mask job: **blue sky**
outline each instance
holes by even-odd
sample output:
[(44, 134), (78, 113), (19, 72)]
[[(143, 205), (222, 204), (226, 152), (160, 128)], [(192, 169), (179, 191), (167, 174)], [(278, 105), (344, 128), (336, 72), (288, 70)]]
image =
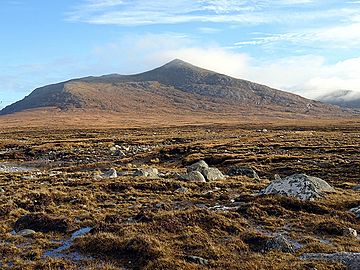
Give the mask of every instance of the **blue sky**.
[(139, 72), (156, 67), (175, 58), (179, 58), (197, 65), (233, 76), (258, 82), (313, 98), (326, 92), (342, 89), (360, 90), (360, 1), (308, 0), (176, 0), (169, 1), (151, 0), (65, 0), (58, 1), (39, 0), (2, 0), (0, 4), (0, 108), (23, 97), (37, 87), (77, 77), (115, 73), (127, 74)]

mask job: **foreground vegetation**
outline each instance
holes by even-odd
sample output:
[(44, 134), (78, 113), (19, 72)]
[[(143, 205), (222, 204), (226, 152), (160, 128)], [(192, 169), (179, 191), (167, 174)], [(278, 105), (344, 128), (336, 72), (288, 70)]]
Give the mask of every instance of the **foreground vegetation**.
[[(344, 124), (306, 126), (286, 125), (215, 125), (192, 127), (79, 130), (3, 130), (0, 134), (0, 260), (2, 269), (257, 269), (346, 269), (340, 262), (301, 260), (301, 255), (307, 253), (360, 252), (360, 239), (343, 233), (348, 227), (360, 231), (359, 219), (348, 210), (360, 205), (359, 191), (352, 189), (359, 183), (360, 167), (360, 131), (356, 124)], [(316, 201), (306, 201), (275, 195), (260, 196), (258, 192), (272, 182), (276, 174), (283, 177), (295, 173), (304, 173), (324, 179), (335, 188), (336, 192)], [(202, 159), (226, 174), (233, 166), (250, 167), (258, 173), (260, 180), (245, 175), (229, 176), (224, 179), (204, 183), (184, 181), (178, 176), (186, 172), (186, 166)], [(266, 247), (269, 240), (281, 233), (295, 248), (291, 252)], [(159, 177), (133, 176), (139, 168), (158, 168)], [(112, 168), (117, 171), (117, 177), (106, 173)]]

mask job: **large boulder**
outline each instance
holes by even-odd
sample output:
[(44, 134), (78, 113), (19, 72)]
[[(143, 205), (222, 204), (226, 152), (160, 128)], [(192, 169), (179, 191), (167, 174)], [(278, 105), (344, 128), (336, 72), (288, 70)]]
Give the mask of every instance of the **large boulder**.
[[(218, 169), (214, 167), (209, 167), (207, 163), (205, 161), (201, 160), (201, 161), (195, 163), (187, 167), (187, 174), (188, 172), (187, 178), (189, 178), (191, 173), (195, 172), (199, 172), (206, 180), (206, 181), (210, 181), (221, 180), (225, 178), (221, 171)], [(197, 176), (199, 175), (198, 173)]]
[(194, 182), (206, 182), (206, 180), (204, 176), (198, 171), (194, 171), (189, 173), (185, 176), (185, 178), (186, 180)]
[(136, 176), (150, 178), (158, 178), (159, 176), (159, 172), (157, 168), (141, 168), (143, 169), (138, 169), (134, 172), (133, 176)]
[(301, 256), (301, 259), (306, 260), (315, 260), (334, 261), (339, 262), (346, 266), (348, 270), (360, 270), (360, 253), (341, 252), (339, 253), (334, 253), (330, 254), (324, 253), (308, 253)]
[(212, 167), (208, 167), (210, 168), (206, 168), (203, 170), (203, 174), (207, 181), (210, 181), (221, 180), (225, 178), (221, 171), (219, 169)]
[(322, 198), (326, 192), (335, 192), (334, 188), (330, 186), (327, 182), (319, 178), (306, 175), (307, 174), (294, 174), (283, 179), (275, 180), (267, 187), (261, 191), (261, 194), (277, 194), (285, 196), (297, 197), (301, 200), (313, 200), (318, 198)]
[(202, 160), (200, 161), (199, 161), (187, 167), (187, 173), (193, 172), (194, 171), (198, 171), (202, 173), (204, 169), (205, 169), (209, 168), (208, 164), (204, 161)]

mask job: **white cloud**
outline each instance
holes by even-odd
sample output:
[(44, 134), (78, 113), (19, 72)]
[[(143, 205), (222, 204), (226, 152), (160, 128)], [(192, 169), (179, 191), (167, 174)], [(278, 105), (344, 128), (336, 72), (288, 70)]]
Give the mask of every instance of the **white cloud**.
[[(114, 55), (119, 57), (118, 64), (118, 69), (120, 73), (125, 73), (130, 69), (131, 73), (138, 72), (153, 68), (172, 60), (178, 58), (201, 67), (238, 78), (249, 80), (292, 92), (311, 98), (336, 90), (345, 89), (360, 91), (360, 79), (358, 75), (360, 68), (360, 57), (349, 59), (332, 64), (327, 64), (325, 57), (317, 55), (307, 55), (292, 57), (287, 57), (265, 61), (260, 61), (254, 58), (249, 55), (222, 48), (215, 44), (204, 47), (199, 45), (194, 41), (190, 40), (186, 37), (180, 35), (175, 38), (171, 38), (171, 35), (147, 35), (143, 37), (136, 36), (122, 41), (116, 44), (107, 45), (102, 49), (98, 48), (96, 52), (96, 58), (102, 59), (107, 55)], [(109, 66), (108, 61), (102, 66)], [(123, 51), (129, 52), (124, 56)], [(114, 58), (108, 60), (114, 62)]]

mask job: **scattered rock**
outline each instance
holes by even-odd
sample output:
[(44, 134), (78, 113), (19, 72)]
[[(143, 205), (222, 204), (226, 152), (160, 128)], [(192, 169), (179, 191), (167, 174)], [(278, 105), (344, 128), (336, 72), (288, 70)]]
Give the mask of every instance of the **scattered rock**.
[(184, 176), (185, 180), (191, 181), (194, 182), (206, 182), (206, 180), (204, 176), (198, 171), (193, 171)]
[(212, 181), (221, 180), (225, 178), (221, 171), (219, 169), (212, 167), (208, 167), (210, 168), (205, 168), (202, 173), (204, 177), (205, 177), (207, 181)]
[(270, 239), (266, 242), (265, 249), (267, 251), (272, 250), (276, 250), (287, 253), (294, 253), (294, 248), (292, 244), (282, 235), (278, 235)]
[(186, 257), (185, 255), (185, 260), (189, 262), (190, 262), (202, 265), (208, 265), (209, 261), (208, 260), (201, 257), (188, 255)]
[(360, 253), (340, 252), (342, 253), (335, 253), (331, 254), (323, 253), (308, 253), (301, 256), (301, 259), (306, 260), (320, 260), (331, 261), (335, 261), (339, 262), (343, 264), (350, 270), (360, 270)]
[(360, 206), (350, 209), (350, 212), (354, 213), (357, 217), (358, 218), (360, 218)]
[(110, 170), (103, 174), (101, 176), (105, 178), (116, 178), (117, 176), (117, 171), (113, 168), (110, 169)]
[(306, 175), (307, 174), (294, 174), (283, 179), (274, 181), (266, 188), (261, 191), (261, 194), (277, 194), (287, 196), (297, 197), (301, 200), (312, 200), (323, 197), (325, 192), (334, 192), (335, 190), (325, 181), (319, 178)]
[(202, 179), (198, 173), (196, 175), (194, 174), (191, 175), (191, 173), (196, 172), (198, 172), (208, 181), (220, 180), (225, 178), (221, 171), (216, 168), (212, 167), (209, 167), (207, 163), (205, 161), (201, 160), (201, 161), (195, 163), (187, 167), (187, 170), (188, 176), (184, 178), (186, 178), (190, 180), (191, 181), (197, 181), (195, 180), (191, 180), (188, 178), (195, 177), (199, 179)]
[(159, 172), (157, 168), (140, 168), (142, 169), (138, 169), (134, 172), (133, 176), (143, 177), (152, 178), (158, 178), (159, 176)]
[(346, 236), (357, 238), (357, 234), (358, 235), (356, 230), (352, 228), (345, 228), (343, 231), (343, 235)]
[(205, 169), (209, 168), (208, 164), (204, 161), (202, 160), (200, 161), (195, 163), (187, 167), (187, 173), (193, 172), (194, 171), (198, 171), (202, 173), (204, 169)]
[(34, 230), (27, 229), (23, 229), (25, 230), (22, 230), (16, 233), (17, 235), (25, 237), (31, 236), (36, 233)]
[(14, 228), (16, 232), (27, 229), (36, 231), (37, 232), (45, 232), (43, 233), (52, 232), (60, 232), (64, 233), (64, 232), (68, 231), (70, 225), (66, 218), (56, 217), (41, 213), (33, 213), (20, 217), (16, 222)]
[(243, 175), (253, 179), (260, 180), (260, 179), (256, 171), (251, 168), (245, 167), (233, 167), (228, 171), (228, 175), (233, 176), (239, 175)]
[(187, 193), (188, 191), (188, 189), (183, 187), (179, 188), (174, 191), (177, 193)]

